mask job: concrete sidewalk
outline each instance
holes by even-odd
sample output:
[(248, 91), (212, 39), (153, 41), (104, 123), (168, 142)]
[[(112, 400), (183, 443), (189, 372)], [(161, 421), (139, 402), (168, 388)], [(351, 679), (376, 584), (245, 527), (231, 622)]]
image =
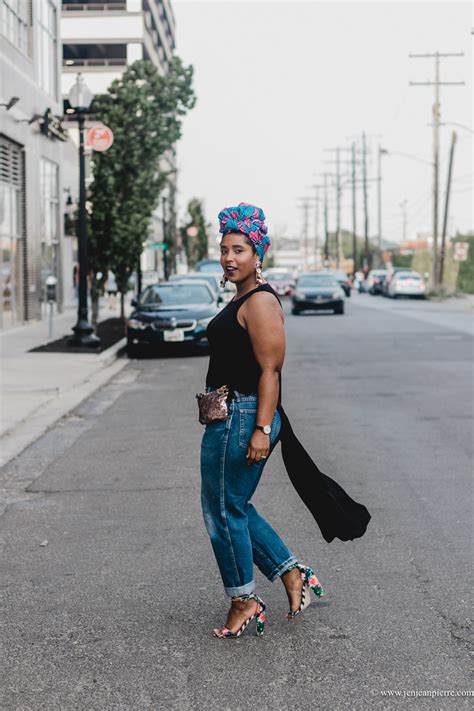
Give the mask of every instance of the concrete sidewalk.
[[(28, 351), (48, 342), (48, 320), (41, 321), (10, 329), (0, 334), (0, 348), (2, 364), (0, 382), (1, 405), (0, 416), (0, 467), (6, 463), (39, 437), (60, 418), (79, 404), (126, 365), (127, 358), (117, 360), (117, 353), (125, 343), (125, 338), (100, 354), (86, 353), (82, 354), (68, 353), (32, 353)], [(69, 333), (77, 320), (77, 306), (71, 306), (62, 313), (54, 316), (53, 329), (53, 341)], [(119, 302), (111, 309), (105, 299), (100, 304), (99, 321), (119, 316)], [(130, 310), (126, 305), (126, 314)]]

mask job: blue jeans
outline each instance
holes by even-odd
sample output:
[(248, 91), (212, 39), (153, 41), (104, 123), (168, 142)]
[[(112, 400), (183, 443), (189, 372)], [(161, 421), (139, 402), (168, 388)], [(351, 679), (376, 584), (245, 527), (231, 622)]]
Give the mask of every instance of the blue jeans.
[[(273, 528), (258, 513), (250, 501), (259, 482), (266, 460), (248, 465), (246, 457), (248, 446), (256, 424), (257, 394), (244, 395), (234, 392), (234, 398), (230, 404), (229, 418), (225, 421), (212, 423), (206, 426), (201, 445), (201, 500), (204, 519), (223, 581), (225, 592), (231, 597), (255, 592), (254, 563), (270, 581), (281, 575), (297, 560)], [(275, 410), (270, 438), (271, 449), (277, 444), (281, 421), (279, 413)]]

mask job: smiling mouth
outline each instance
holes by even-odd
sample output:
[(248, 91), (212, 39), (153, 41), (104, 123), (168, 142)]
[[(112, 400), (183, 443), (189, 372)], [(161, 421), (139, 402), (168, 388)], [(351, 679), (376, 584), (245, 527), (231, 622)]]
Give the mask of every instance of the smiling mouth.
[(233, 267), (226, 267), (225, 270), (227, 273), (232, 274), (236, 271), (237, 271), (237, 269)]

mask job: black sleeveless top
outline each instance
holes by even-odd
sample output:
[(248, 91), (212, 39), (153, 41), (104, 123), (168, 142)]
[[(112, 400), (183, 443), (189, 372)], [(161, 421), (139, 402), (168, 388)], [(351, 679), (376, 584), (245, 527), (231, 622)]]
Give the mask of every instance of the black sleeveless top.
[[(279, 437), (281, 444), (283, 461), (291, 482), (302, 500), (314, 516), (326, 541), (330, 543), (336, 536), (344, 541), (360, 537), (364, 534), (371, 516), (365, 506), (353, 500), (338, 483), (320, 471), (296, 436), (279, 398), (278, 410), (281, 417), (281, 426)], [(267, 284), (263, 284), (240, 298), (228, 303), (208, 325), (207, 334), (211, 349), (206, 385), (210, 387), (218, 387), (225, 384), (232, 390), (247, 394), (257, 393), (261, 370), (255, 357), (247, 330), (237, 322), (237, 312), (246, 299), (258, 291), (266, 291), (272, 293), (280, 300), (275, 291)]]
[(281, 304), (279, 297), (269, 284), (263, 284), (248, 292), (241, 297), (228, 303), (209, 323), (207, 329), (207, 335), (210, 346), (210, 359), (206, 382), (206, 387), (219, 387), (225, 384), (229, 386), (230, 390), (236, 390), (244, 394), (257, 393), (261, 369), (255, 357), (249, 335), (246, 329), (241, 326), (237, 319), (237, 313), (240, 307), (249, 297), (260, 291), (266, 291), (274, 294)]

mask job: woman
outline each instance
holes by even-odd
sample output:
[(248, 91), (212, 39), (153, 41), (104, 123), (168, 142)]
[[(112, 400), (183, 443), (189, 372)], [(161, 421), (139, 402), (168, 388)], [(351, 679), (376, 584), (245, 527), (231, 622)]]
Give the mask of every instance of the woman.
[(250, 501), (258, 484), (267, 459), (278, 440), (281, 420), (277, 407), (279, 400), (279, 375), (284, 362), (285, 344), (283, 314), (278, 296), (262, 277), (261, 264), (270, 243), (262, 209), (241, 202), (237, 207), (226, 208), (219, 213), (221, 240), (221, 264), (224, 270), (223, 286), (227, 280), (236, 285), (236, 295), (208, 325), (208, 335), (211, 351), (206, 383), (208, 392), (227, 384), (233, 396), (227, 420), (207, 424), (201, 449), (202, 505), (204, 518), (223, 581), (226, 594), (232, 598), (230, 610), (224, 626), (213, 630), (214, 636), (224, 638), (240, 636), (250, 621), (256, 618), (257, 634), (263, 634), (265, 619), (265, 603), (255, 592), (254, 563), (269, 580), (281, 578), (291, 607), (287, 618), (292, 619), (310, 604), (310, 587), (318, 597), (325, 593), (310, 567), (301, 565), (276, 532), (258, 513)]

